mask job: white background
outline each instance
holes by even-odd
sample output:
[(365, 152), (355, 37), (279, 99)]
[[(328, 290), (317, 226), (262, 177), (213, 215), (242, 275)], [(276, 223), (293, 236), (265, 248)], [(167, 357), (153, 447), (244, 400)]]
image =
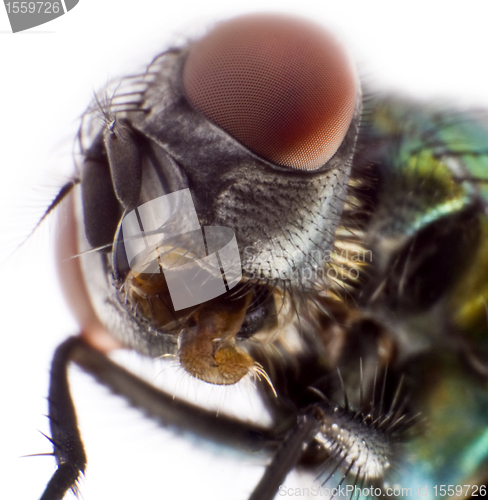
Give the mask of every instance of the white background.
[[(79, 117), (95, 91), (112, 77), (139, 70), (172, 39), (197, 33), (216, 20), (241, 12), (264, 11), (295, 12), (333, 28), (349, 45), (363, 77), (377, 89), (395, 89), (414, 96), (444, 98), (452, 105), (488, 107), (487, 28), (488, 10), (484, 1), (443, 2), (435, 1), (396, 2), (375, 0), (299, 1), (246, 0), (241, 7), (229, 7), (229, 3), (212, 0), (138, 0), (133, 2), (117, 0), (82, 0), (70, 13), (56, 20), (23, 33), (11, 34), (6, 13), (0, 7), (0, 172), (0, 272), (1, 280), (0, 421), (0, 498), (35, 500), (54, 469), (52, 457), (18, 458), (23, 455), (50, 451), (49, 443), (36, 429), (47, 432), (46, 401), (50, 357), (56, 345), (78, 329), (66, 309), (58, 289), (49, 244), (53, 224), (47, 224), (13, 256), (8, 258), (17, 243), (29, 232), (72, 168), (71, 148)], [(243, 457), (221, 457), (215, 450), (198, 462), (192, 460), (200, 453), (194, 445), (159, 430), (157, 426), (79, 374), (73, 374), (82, 430), (90, 465), (82, 487), (83, 499), (246, 498), (261, 473), (259, 466)]]

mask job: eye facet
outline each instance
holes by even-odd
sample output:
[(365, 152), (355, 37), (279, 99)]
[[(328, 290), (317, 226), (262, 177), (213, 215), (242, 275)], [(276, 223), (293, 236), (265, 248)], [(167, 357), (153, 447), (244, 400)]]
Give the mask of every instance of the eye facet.
[(358, 96), (358, 81), (355, 70), (342, 46), (333, 36), (322, 28), (308, 21), (276, 15), (253, 15), (234, 19), (218, 25), (207, 35), (191, 47), (183, 70), (183, 86), (190, 103), (208, 118), (251, 150), (269, 161), (280, 165), (309, 170), (319, 168), (335, 154), (345, 136), (353, 116)]

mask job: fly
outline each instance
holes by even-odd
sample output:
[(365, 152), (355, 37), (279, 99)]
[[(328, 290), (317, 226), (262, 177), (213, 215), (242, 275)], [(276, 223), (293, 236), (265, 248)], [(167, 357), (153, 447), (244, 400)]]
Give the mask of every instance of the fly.
[[(62, 209), (69, 224), (59, 230), (58, 252), (67, 294), (80, 324), (80, 336), (69, 338), (58, 348), (53, 359), (49, 397), (51, 438), (58, 467), (41, 499), (57, 500), (76, 487), (87, 462), (68, 385), (67, 366), (73, 361), (107, 387), (164, 424), (235, 449), (262, 452), (270, 459), (250, 498), (264, 500), (281, 493), (287, 474), (296, 467), (314, 471), (324, 491), (405, 497), (425, 486), (427, 496), (436, 497), (438, 485), (464, 486), (464, 496), (476, 496), (485, 490), (486, 377), (488, 358), (486, 341), (487, 257), (487, 128), (483, 118), (365, 92), (343, 47), (320, 26), (285, 16), (253, 15), (222, 22), (200, 40), (160, 53), (142, 74), (126, 78), (115, 89), (99, 95), (85, 115), (80, 132), (81, 163), (76, 177), (63, 188), (48, 210)], [(173, 356), (188, 375), (210, 384), (233, 385), (249, 379), (258, 379), (258, 390), (273, 419), (271, 426), (251, 424), (173, 398), (111, 361), (106, 353), (123, 346), (149, 357)]]

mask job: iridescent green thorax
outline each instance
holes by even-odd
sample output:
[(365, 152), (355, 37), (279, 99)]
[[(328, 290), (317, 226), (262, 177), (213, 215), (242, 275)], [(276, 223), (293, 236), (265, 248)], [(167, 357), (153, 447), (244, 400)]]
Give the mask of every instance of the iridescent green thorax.
[(408, 463), (402, 471), (404, 486), (429, 484), (429, 493), (433, 499), (433, 486), (445, 482), (464, 484), (470, 481), (488, 461), (486, 449), (488, 421), (487, 367), (488, 363), (488, 210), (488, 120), (480, 115), (447, 111), (392, 98), (371, 101), (367, 106), (360, 139), (360, 164), (369, 170), (372, 179), (370, 216), (365, 233), (366, 248), (371, 249), (373, 257), (367, 283), (359, 298), (360, 307), (375, 315), (387, 326), (398, 343), (406, 377), (414, 389), (414, 405), (427, 425), (408, 445)]
[(472, 117), (453, 112), (440, 112), (437, 108), (421, 107), (402, 100), (386, 100), (375, 104), (366, 116), (365, 126), (368, 142), (367, 156), (379, 162), (381, 171), (380, 209), (386, 211), (394, 206), (395, 218), (390, 230), (412, 234), (434, 221), (461, 209), (472, 202), (480, 192), (488, 200), (488, 124), (474, 121)]

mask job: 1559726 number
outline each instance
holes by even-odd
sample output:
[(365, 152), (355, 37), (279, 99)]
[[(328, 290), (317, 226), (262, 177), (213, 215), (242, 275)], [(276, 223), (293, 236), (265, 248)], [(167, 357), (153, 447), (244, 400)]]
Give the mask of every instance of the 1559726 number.
[(467, 497), (469, 493), (472, 496), (486, 496), (487, 491), (485, 485), (480, 486), (476, 485), (441, 485), (437, 486), (437, 485), (433, 487), (436, 496), (447, 496), (445, 495), (454, 496), (463, 496)]
[(59, 14), (61, 7), (60, 2), (44, 2), (40, 1), (34, 2), (35, 1), (27, 2), (23, 1), (19, 2), (9, 2), (5, 4), (7, 9), (7, 14), (16, 14), (20, 13), (25, 14), (29, 13), (31, 14), (36, 13), (52, 14), (50, 13)]

